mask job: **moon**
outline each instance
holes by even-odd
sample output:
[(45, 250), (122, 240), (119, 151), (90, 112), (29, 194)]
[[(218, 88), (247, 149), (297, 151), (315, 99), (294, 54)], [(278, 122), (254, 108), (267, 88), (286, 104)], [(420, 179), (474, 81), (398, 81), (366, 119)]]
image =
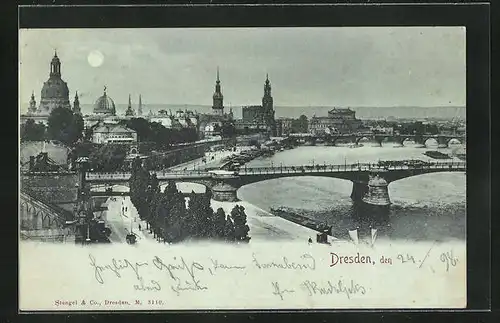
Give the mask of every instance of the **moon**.
[(102, 65), (104, 60), (104, 56), (101, 52), (97, 50), (92, 50), (88, 55), (87, 59), (90, 66), (94, 67), (98, 67)]

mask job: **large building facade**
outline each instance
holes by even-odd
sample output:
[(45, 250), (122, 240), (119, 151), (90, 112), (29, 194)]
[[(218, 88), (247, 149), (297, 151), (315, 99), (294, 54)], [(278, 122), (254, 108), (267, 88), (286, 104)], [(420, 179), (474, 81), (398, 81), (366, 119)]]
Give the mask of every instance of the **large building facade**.
[(314, 116), (309, 120), (308, 129), (309, 132), (315, 134), (344, 133), (348, 133), (357, 132), (362, 126), (362, 121), (355, 118), (355, 112), (349, 108), (334, 108), (328, 112), (328, 116), (322, 117), (318, 117)]

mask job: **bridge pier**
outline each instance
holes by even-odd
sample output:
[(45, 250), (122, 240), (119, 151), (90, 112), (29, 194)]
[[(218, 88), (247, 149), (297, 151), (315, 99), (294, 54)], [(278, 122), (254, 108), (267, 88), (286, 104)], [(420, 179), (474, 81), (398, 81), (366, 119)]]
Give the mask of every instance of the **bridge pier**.
[(448, 148), (448, 138), (443, 137), (439, 136), (437, 139), (438, 143), (438, 148)]
[(402, 147), (404, 146), (403, 143), (405, 139), (405, 138), (402, 137), (398, 135), (395, 135), (393, 138), (393, 147)]
[(377, 147), (382, 147), (382, 143), (384, 139), (384, 137), (375, 136), (374, 139), (374, 145), (372, 146)]
[(221, 182), (217, 184), (211, 188), (212, 192), (212, 198), (217, 201), (224, 202), (234, 202), (238, 201), (237, 192), (237, 188), (234, 187), (226, 183)]
[(354, 181), (353, 180), (353, 185), (351, 195), (351, 199), (355, 201), (361, 201), (362, 199), (368, 191), (368, 185), (366, 182)]
[(416, 136), (414, 140), (415, 140), (415, 148), (426, 148), (425, 142), (426, 140), (426, 138), (424, 138), (421, 136)]
[(388, 182), (377, 174), (373, 175), (370, 175), (370, 179), (368, 183), (368, 192), (363, 196), (362, 200), (367, 204), (379, 206), (389, 206), (391, 203), (389, 196), (388, 187)]

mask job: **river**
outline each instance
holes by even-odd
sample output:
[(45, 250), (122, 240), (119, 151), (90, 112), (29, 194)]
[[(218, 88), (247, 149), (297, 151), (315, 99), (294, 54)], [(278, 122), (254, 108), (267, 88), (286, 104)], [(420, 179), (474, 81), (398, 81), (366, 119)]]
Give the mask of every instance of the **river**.
[[(465, 240), (466, 230), (466, 174), (458, 172), (445, 172), (415, 176), (396, 181), (389, 185), (389, 193), (392, 203), (389, 209), (376, 217), (376, 221), (363, 221), (375, 211), (365, 206), (354, 205), (350, 197), (353, 182), (339, 179), (316, 177), (298, 177), (276, 179), (248, 185), (239, 189), (238, 194), (241, 199), (249, 202), (265, 210), (282, 206), (291, 208), (333, 226), (332, 235), (341, 238), (346, 237), (348, 230), (358, 226), (360, 235), (368, 233), (369, 227), (375, 225), (378, 229), (378, 237), (382, 239), (419, 241), (424, 240), (440, 241), (457, 240)], [(362, 162), (376, 162), (380, 160), (399, 160), (408, 159), (433, 160), (422, 153), (428, 150), (436, 150), (437, 142), (429, 142), (426, 148), (417, 148), (407, 142), (404, 147), (394, 147), (394, 143), (384, 142), (382, 147), (375, 147), (370, 143), (365, 142), (363, 147), (356, 148), (320, 146), (301, 146), (294, 149), (280, 152), (271, 157), (256, 159), (248, 163), (246, 167), (303, 165), (320, 164), (338, 164)], [(451, 143), (449, 148), (438, 150), (449, 154), (461, 145)]]

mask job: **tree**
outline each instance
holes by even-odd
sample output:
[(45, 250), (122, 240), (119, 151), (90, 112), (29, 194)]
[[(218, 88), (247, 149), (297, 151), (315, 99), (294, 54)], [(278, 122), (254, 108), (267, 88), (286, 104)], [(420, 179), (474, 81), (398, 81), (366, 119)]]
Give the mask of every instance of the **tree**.
[(224, 236), (226, 241), (234, 241), (235, 239), (235, 227), (233, 222), (230, 216), (227, 216), (225, 223), (224, 230)]
[(121, 145), (108, 145), (99, 146), (99, 148), (92, 151), (89, 156), (89, 161), (91, 168), (102, 171), (111, 172), (116, 171), (122, 167), (124, 161), (127, 154), (127, 150), (125, 146)]
[(36, 124), (34, 120), (32, 119), (28, 119), (25, 123), (21, 125), (20, 132), (20, 136), (22, 141), (43, 141), (45, 136), (45, 126), (42, 124)]
[(200, 207), (198, 195), (193, 190), (189, 197), (188, 207), (187, 214), (187, 220), (184, 229), (187, 235), (191, 237), (198, 237), (201, 230), (199, 226), (198, 220), (199, 208)]
[(218, 208), (216, 212), (214, 213), (212, 225), (212, 237), (219, 238), (224, 238), (225, 236), (225, 231), (224, 233), (226, 222), (226, 215), (223, 209), (222, 208)]
[(308, 132), (308, 120), (306, 116), (305, 115), (301, 115), (298, 119), (294, 119), (292, 122), (291, 131), (293, 133), (304, 133)]
[(50, 139), (57, 140), (67, 145), (71, 145), (76, 142), (82, 137), (83, 127), (83, 120), (81, 116), (77, 114), (73, 114), (73, 112), (67, 108), (59, 107), (52, 110), (50, 114), (48, 119), (48, 123), (47, 132)]
[(249, 230), (249, 226), (247, 224), (247, 218), (244, 207), (236, 205), (231, 212), (231, 216), (233, 220), (234, 224), (234, 233), (236, 241), (243, 241), (247, 242), (251, 239), (248, 235)]
[(199, 199), (198, 216), (199, 235), (205, 238), (211, 236), (211, 232), (212, 226), (211, 226), (213, 214), (214, 212), (211, 206), (210, 200), (211, 198), (211, 190), (207, 189), (206, 193), (202, 194)]
[(220, 129), (221, 137), (224, 138), (232, 138), (236, 136), (237, 134), (236, 128), (233, 122), (224, 122), (221, 127)]
[(132, 169), (131, 176), (129, 180), (130, 193), (130, 197), (131, 201), (137, 210), (141, 219), (147, 219), (147, 213), (149, 208), (147, 202), (147, 193), (149, 182), (149, 173), (143, 169), (140, 158), (138, 157), (132, 162)]

